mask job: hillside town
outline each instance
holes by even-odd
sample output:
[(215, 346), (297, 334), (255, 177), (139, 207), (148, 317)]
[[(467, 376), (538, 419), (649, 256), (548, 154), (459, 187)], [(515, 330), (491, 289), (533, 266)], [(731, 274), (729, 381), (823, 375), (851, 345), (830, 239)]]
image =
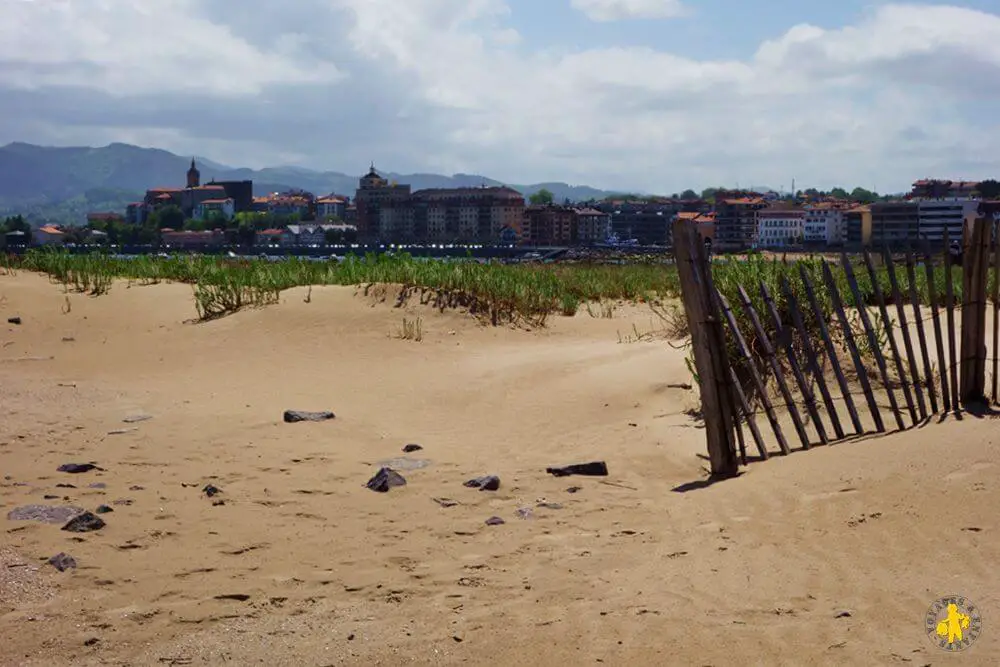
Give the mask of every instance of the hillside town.
[(172, 251), (201, 251), (237, 247), (279, 251), (349, 245), (556, 247), (589, 246), (669, 247), (674, 220), (683, 220), (695, 226), (713, 252), (875, 247), (908, 248), (925, 241), (941, 241), (946, 229), (952, 238), (960, 238), (963, 228), (978, 216), (1000, 216), (1000, 182), (919, 179), (906, 196), (883, 198), (862, 190), (823, 193), (813, 190), (783, 196), (778, 193), (712, 189), (699, 196), (691, 191), (671, 197), (612, 197), (598, 201), (557, 203), (544, 189), (526, 200), (520, 191), (505, 186), (411, 190), (410, 185), (387, 181), (373, 166), (360, 180), (353, 196), (334, 193), (318, 196), (300, 189), (254, 197), (252, 180), (203, 182), (193, 159), (183, 186), (153, 187), (123, 212), (92, 212), (83, 227), (43, 226), (34, 230), (16, 219), (8, 219), (3, 239), (7, 247), (98, 244), (142, 246)]

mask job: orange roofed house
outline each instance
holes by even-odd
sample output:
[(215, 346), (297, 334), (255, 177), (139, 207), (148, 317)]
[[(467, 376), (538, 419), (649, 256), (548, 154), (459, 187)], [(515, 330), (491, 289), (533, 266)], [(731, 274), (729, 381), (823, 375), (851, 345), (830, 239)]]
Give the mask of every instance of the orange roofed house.
[(55, 226), (50, 225), (46, 225), (34, 231), (32, 238), (33, 242), (38, 245), (52, 245), (65, 243), (65, 234), (62, 230)]
[(714, 212), (682, 211), (676, 214), (677, 220), (683, 220), (691, 224), (695, 225), (703, 242), (709, 247), (713, 246), (715, 242), (715, 235), (716, 217)]

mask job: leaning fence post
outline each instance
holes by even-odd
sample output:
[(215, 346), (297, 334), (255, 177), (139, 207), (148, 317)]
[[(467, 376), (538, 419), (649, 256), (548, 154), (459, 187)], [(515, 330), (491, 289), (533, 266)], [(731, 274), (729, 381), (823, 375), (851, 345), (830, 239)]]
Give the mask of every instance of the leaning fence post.
[(963, 249), (963, 279), (961, 344), (960, 397), (962, 405), (985, 400), (986, 338), (986, 301), (989, 260), (989, 234), (986, 220), (981, 218), (974, 221), (973, 232), (966, 237), (968, 241)]
[(672, 237), (682, 299), (692, 338), (692, 344), (697, 371), (712, 475), (718, 477), (731, 477), (738, 474), (738, 460), (734, 440), (735, 424), (731, 398), (732, 394), (730, 369), (721, 317), (714, 298), (715, 288), (704, 246), (695, 227), (683, 220), (674, 220)]

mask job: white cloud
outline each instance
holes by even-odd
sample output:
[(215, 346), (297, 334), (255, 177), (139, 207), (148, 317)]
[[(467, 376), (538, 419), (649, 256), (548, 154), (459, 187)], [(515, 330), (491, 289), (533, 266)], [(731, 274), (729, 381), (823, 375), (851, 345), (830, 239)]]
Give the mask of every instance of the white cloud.
[[(16, 4), (0, 26), (0, 109), (0, 139), (89, 143), (116, 136), (232, 163), (283, 163), (293, 155), (308, 165), (359, 172), (373, 159), (393, 170), (475, 172), (518, 183), (557, 179), (617, 189), (671, 192), (714, 185), (788, 185), (793, 176), (801, 187), (864, 184), (899, 190), (915, 178), (931, 175), (972, 179), (1000, 171), (1000, 15), (949, 6), (886, 5), (865, 14), (856, 24), (834, 30), (802, 24), (763, 42), (750, 58), (723, 60), (687, 57), (662, 49), (626, 47), (533, 52), (516, 31), (504, 0), (288, 0), (281, 5), (247, 0), (236, 15), (220, 0), (163, 0), (156, 6), (118, 0), (49, 1)], [(46, 49), (34, 49), (25, 35), (46, 34)]]
[(299, 45), (293, 33), (284, 33), (277, 49), (263, 50), (235, 36), (227, 25), (209, 21), (197, 15), (198, 0), (159, 0), (154, 3), (143, 0), (47, 0), (14, 2), (6, 1), (0, 29), (0, 62), (16, 62), (20, 67), (0, 70), (0, 83), (25, 90), (62, 85), (83, 85), (123, 96), (154, 92), (183, 91), (225, 95), (258, 93), (264, 85), (277, 82), (314, 83), (334, 81), (343, 76), (331, 62), (315, 62), (303, 69)]
[(593, 21), (606, 22), (628, 19), (658, 19), (673, 18), (685, 15), (687, 10), (680, 0), (571, 0), (571, 6), (584, 14)]

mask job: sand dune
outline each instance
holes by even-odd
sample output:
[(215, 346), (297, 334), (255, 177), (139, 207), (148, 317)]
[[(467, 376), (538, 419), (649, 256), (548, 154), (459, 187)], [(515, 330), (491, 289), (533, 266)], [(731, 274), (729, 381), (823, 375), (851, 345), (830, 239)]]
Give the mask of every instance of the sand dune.
[[(0, 325), (0, 637), (0, 665), (246, 665), (636, 664), (731, 665), (940, 664), (949, 659), (924, 636), (923, 615), (934, 598), (955, 593), (970, 596), (982, 607), (986, 631), (960, 662), (993, 665), (1000, 646), (992, 621), (1000, 618), (998, 488), (997, 421), (967, 417), (888, 437), (844, 443), (754, 465), (741, 478), (704, 488), (704, 432), (684, 412), (698, 403), (680, 352), (661, 341), (621, 344), (617, 334), (649, 327), (648, 310), (622, 306), (613, 318), (553, 318), (543, 331), (483, 327), (467, 315), (410, 304), (404, 315), (422, 320), (422, 342), (396, 338), (405, 311), (346, 287), (288, 291), (279, 305), (196, 325), (189, 286), (116, 287), (104, 298), (67, 295), (40, 276), (0, 276), (0, 322), (19, 314), (22, 325)], [(7, 520), (10, 509), (29, 504), (111, 505), (100, 531), (74, 535), (53, 524)], [(405, 456), (412, 463), (395, 462), (408, 484), (382, 495), (363, 487), (382, 462)], [(547, 476), (546, 466), (606, 460), (609, 478)], [(284, 409), (333, 410), (335, 421), (282, 424)], [(489, 473), (502, 478), (498, 492), (477, 491), (462, 482)], [(60, 573), (45, 561), (61, 551), (73, 556), (79, 567)], [(56, 471), (62, 463), (92, 461), (104, 468), (76, 475)], [(206, 483), (223, 490), (211, 499), (201, 492)], [(128, 424), (122, 420), (141, 413), (153, 418)], [(404, 456), (408, 442), (424, 448)]]

